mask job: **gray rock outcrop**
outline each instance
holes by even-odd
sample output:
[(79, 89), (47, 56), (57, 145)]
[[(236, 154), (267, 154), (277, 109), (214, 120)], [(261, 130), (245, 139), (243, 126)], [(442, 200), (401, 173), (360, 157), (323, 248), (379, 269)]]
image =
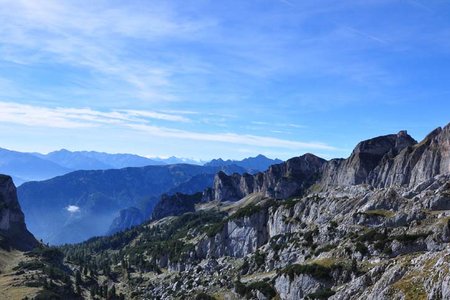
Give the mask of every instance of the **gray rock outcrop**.
[(376, 187), (405, 186), (412, 187), (441, 174), (450, 173), (450, 124), (442, 128), (438, 128), (433, 131), (422, 141), (418, 143), (403, 130), (396, 135), (389, 135), (375, 138), (359, 143), (348, 159), (337, 159), (329, 161), (324, 167), (320, 184), (325, 189), (330, 186), (351, 185), (366, 183)]
[(200, 203), (202, 198), (202, 193), (197, 193), (192, 195), (188, 195), (180, 193), (176, 193), (173, 195), (169, 195), (165, 194), (161, 196), (161, 200), (157, 204), (153, 210), (152, 216), (152, 220), (157, 220), (169, 216), (177, 216), (189, 212), (195, 212), (195, 204)]
[(320, 176), (320, 172), (322, 167), (326, 161), (312, 154), (306, 154), (302, 156), (293, 158), (283, 163), (270, 166), (266, 172), (260, 173), (254, 175), (246, 174), (241, 175), (237, 174), (227, 175), (221, 171), (215, 177), (213, 190), (208, 192), (209, 197), (207, 197), (203, 200), (230, 201), (236, 201), (252, 193), (256, 192), (265, 194), (265, 196), (277, 199), (284, 199), (293, 196), (297, 196), (301, 194), (308, 188), (317, 181)]
[(137, 225), (143, 223), (145, 219), (143, 213), (139, 209), (134, 207), (129, 207), (131, 208), (124, 209), (119, 212), (119, 216), (114, 219), (109, 229), (107, 234), (110, 235), (130, 228)]
[(25, 224), (24, 215), (20, 207), (17, 197), (16, 188), (11, 177), (4, 175), (0, 175), (0, 229), (1, 247), (9, 249), (11, 248), (23, 251), (27, 251), (36, 247), (40, 244), (27, 229)]

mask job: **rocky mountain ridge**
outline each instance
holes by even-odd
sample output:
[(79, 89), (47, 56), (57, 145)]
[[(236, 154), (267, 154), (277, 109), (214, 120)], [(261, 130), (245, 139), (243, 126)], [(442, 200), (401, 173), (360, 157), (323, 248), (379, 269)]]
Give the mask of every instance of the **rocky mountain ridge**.
[(215, 177), (214, 186), (212, 190), (205, 191), (204, 201), (216, 200), (221, 201), (235, 201), (255, 192), (262, 192), (268, 197), (280, 199), (298, 196), (314, 185), (314, 190), (325, 190), (330, 187), (348, 185), (369, 184), (375, 187), (406, 186), (410, 187), (438, 175), (450, 172), (450, 124), (442, 128), (437, 128), (419, 143), (404, 131), (394, 134), (378, 137), (360, 142), (347, 159), (334, 159), (326, 161), (312, 154), (307, 154), (270, 167), (267, 171), (253, 175), (245, 174), (237, 174), (227, 175), (219, 172)]
[[(97, 238), (78, 245), (64, 246), (62, 250), (75, 269), (97, 265), (98, 276), (83, 276), (84, 289), (88, 290), (91, 280), (111, 285), (130, 299), (154, 298), (169, 299), (327, 299), (337, 300), (360, 299), (446, 299), (450, 293), (450, 199), (449, 124), (418, 143), (404, 132), (360, 142), (348, 159), (325, 161), (310, 154), (295, 158), (256, 175), (216, 174), (213, 189), (206, 190), (200, 199), (187, 204), (188, 212), (176, 217), (162, 214), (161, 218), (109, 237)], [(165, 208), (184, 199), (180, 196), (165, 198)]]
[(393, 135), (381, 137), (361, 142), (355, 149), (351, 155), (347, 160), (335, 160), (328, 163), (324, 170), (321, 183), (322, 186), (368, 183), (375, 187), (405, 186), (412, 187), (437, 175), (450, 172), (450, 124), (442, 128), (438, 128), (433, 131), (419, 143), (414, 140), (404, 131), (399, 132), (396, 136)]
[[(117, 288), (122, 291), (133, 290), (137, 298), (158, 298), (168, 299), (195, 298), (196, 294), (201, 293), (234, 299), (270, 299), (277, 295), (281, 299), (372, 299), (390, 299), (394, 297), (424, 296), (430, 299), (444, 299), (449, 291), (445, 284), (450, 275), (445, 265), (449, 263), (448, 246), (450, 239), (449, 211), (439, 210), (450, 208), (450, 175), (441, 175), (413, 189), (382, 188), (378, 189), (365, 185), (330, 188), (325, 192), (285, 201), (270, 200), (262, 195), (241, 199), (237, 210), (230, 210), (225, 206), (219, 206), (222, 213), (206, 210), (201, 210), (175, 218), (166, 218), (128, 232), (133, 238), (114, 247), (121, 249), (130, 272), (130, 279), (139, 274), (151, 274), (151, 280), (141, 282), (138, 289), (133, 287), (132, 281), (121, 281)], [(109, 240), (119, 241), (123, 239), (119, 236), (92, 241), (101, 249), (108, 249)], [(88, 243), (66, 249), (67, 253), (78, 253), (77, 249), (96, 255)], [(420, 288), (416, 291), (411, 291), (411, 277)], [(112, 268), (119, 275), (122, 268), (119, 264)], [(432, 279), (427, 275), (433, 272), (439, 274)]]
[(236, 174), (228, 175), (222, 172), (216, 174), (213, 188), (204, 192), (204, 201), (236, 201), (252, 193), (263, 193), (268, 197), (281, 199), (300, 194), (317, 180), (326, 161), (312, 154), (304, 154), (306, 155), (290, 159), (283, 163), (270, 166), (266, 172), (258, 173), (254, 175), (246, 174)]

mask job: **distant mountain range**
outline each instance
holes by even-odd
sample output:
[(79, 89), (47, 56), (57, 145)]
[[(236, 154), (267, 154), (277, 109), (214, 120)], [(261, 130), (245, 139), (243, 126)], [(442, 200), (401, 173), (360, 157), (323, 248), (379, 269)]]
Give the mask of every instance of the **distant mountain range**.
[(272, 165), (282, 163), (283, 161), (279, 159), (270, 159), (265, 156), (260, 154), (259, 156), (246, 158), (242, 160), (222, 160), (221, 158), (217, 159), (213, 159), (213, 160), (205, 164), (205, 166), (220, 166), (235, 165), (246, 169), (250, 173), (255, 173), (264, 171), (268, 169)]
[(136, 207), (147, 217), (150, 215), (155, 204), (163, 193), (173, 194), (177, 192), (190, 193), (198, 192), (212, 186), (215, 175), (219, 170), (229, 174), (247, 172), (244, 168), (232, 165), (223, 167), (199, 166), (184, 164), (175, 165), (137, 167), (120, 169), (85, 171), (78, 171), (44, 181), (36, 182), (27, 182), (18, 187), (19, 200), (27, 219), (27, 224), (31, 232), (46, 242), (57, 244), (79, 242), (94, 236), (105, 234), (109, 231), (117, 231), (122, 229), (120, 224), (129, 224), (124, 221), (113, 228), (109, 228), (121, 210)]
[(51, 152), (46, 155), (39, 155), (43, 158), (58, 164), (64, 167), (74, 170), (94, 170), (117, 169), (128, 167), (141, 167), (151, 165), (159, 165), (166, 164), (162, 161), (158, 161), (132, 154), (113, 154), (91, 151), (76, 151), (74, 152), (63, 149), (62, 150)]
[[(25, 182), (32, 181), (39, 181), (48, 179), (75, 171), (82, 170), (96, 170), (119, 169), (129, 167), (141, 167), (153, 165), (160, 165), (183, 164), (201, 165), (205, 162), (201, 162), (185, 158), (178, 158), (173, 156), (168, 158), (149, 158), (140, 156), (133, 154), (113, 154), (101, 152), (89, 151), (71, 151), (63, 149), (45, 154), (20, 152), (0, 148), (0, 172), (11, 175), (16, 185), (18, 186)], [(221, 167), (235, 165), (244, 168), (247, 172), (252, 173), (266, 170), (269, 165), (282, 162), (278, 159), (273, 160), (261, 155), (251, 158), (247, 158), (241, 161), (216, 159), (204, 165), (208, 166)]]
[(0, 148), (0, 173), (10, 174), (18, 188), (19, 198), (26, 215), (30, 230), (45, 241), (55, 244), (78, 242), (96, 235), (117, 232), (138, 224), (150, 217), (154, 206), (163, 194), (173, 195), (177, 193), (192, 194), (212, 187), (215, 174), (220, 171), (230, 174), (235, 173), (255, 173), (266, 170), (269, 165), (281, 162), (280, 160), (273, 160), (261, 155), (240, 161), (216, 159), (202, 166), (195, 161), (187, 159), (172, 157), (165, 159), (153, 159), (131, 154), (113, 154), (91, 151), (69, 151), (64, 149), (46, 154), (17, 152)]
[(70, 169), (41, 157), (28, 153), (23, 153), (0, 148), (0, 173), (2, 173), (11, 175), (16, 185), (19, 185), (26, 181), (43, 180), (67, 173), (73, 171)]

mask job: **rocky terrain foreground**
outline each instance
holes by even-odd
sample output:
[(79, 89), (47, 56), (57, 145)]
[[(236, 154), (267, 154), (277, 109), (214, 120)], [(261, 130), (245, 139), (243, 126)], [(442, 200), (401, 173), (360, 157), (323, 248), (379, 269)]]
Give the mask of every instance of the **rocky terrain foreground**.
[[(144, 224), (108, 237), (95, 238), (83, 243), (61, 247), (67, 263), (74, 272), (80, 272), (80, 291), (84, 298), (105, 298), (105, 290), (126, 299), (406, 299), (450, 299), (450, 125), (432, 132), (419, 144), (404, 131), (364, 141), (357, 145), (349, 158), (326, 161), (311, 154), (307, 154), (270, 167), (266, 172), (253, 175), (229, 175), (219, 172), (215, 178), (214, 187), (205, 191), (201, 197), (178, 194), (174, 197), (165, 197), (151, 220)], [(182, 206), (184, 196), (187, 202)]]

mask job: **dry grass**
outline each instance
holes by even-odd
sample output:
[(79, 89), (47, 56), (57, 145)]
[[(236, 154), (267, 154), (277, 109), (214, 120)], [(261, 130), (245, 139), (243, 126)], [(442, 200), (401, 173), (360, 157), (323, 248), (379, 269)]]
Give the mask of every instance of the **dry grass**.
[(259, 193), (254, 193), (249, 195), (238, 201), (230, 203), (226, 203), (219, 209), (228, 213), (228, 215), (231, 215), (241, 208), (247, 206), (251, 204), (255, 204), (260, 202), (265, 198), (263, 194)]
[(0, 299), (17, 300), (23, 299), (24, 297), (33, 298), (41, 290), (38, 288), (28, 287), (24, 285), (25, 281), (24, 275), (19, 275), (12, 269), (18, 265), (20, 261), (26, 261), (27, 259), (22, 252), (16, 251), (7, 252), (7, 251), (0, 250), (0, 268), (1, 272), (0, 277)]
[(417, 274), (412, 273), (405, 276), (392, 285), (392, 289), (401, 291), (405, 298), (405, 300), (427, 300), (427, 294), (423, 285), (422, 281)]
[(308, 264), (316, 264), (325, 267), (329, 268), (330, 267), (334, 265), (338, 262), (341, 261), (333, 258), (319, 258), (321, 259), (317, 259), (309, 261)]
[(390, 218), (395, 216), (395, 212), (388, 210), (379, 209), (377, 210), (370, 210), (363, 212), (368, 215), (381, 216), (386, 218)]
[(254, 273), (250, 275), (242, 276), (241, 278), (241, 282), (246, 283), (252, 282), (261, 281), (267, 278), (271, 279), (275, 277), (277, 273), (275, 272), (277, 271), (270, 271), (272, 272)]

